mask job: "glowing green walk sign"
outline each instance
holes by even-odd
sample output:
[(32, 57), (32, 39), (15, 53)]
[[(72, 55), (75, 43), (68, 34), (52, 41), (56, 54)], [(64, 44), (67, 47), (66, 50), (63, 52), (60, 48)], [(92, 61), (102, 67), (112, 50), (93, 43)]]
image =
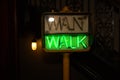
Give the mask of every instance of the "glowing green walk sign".
[(58, 35), (54, 34), (48, 34), (46, 35), (45, 36), (45, 49), (48, 50), (54, 50), (52, 51), (56, 50), (60, 51), (61, 50), (74, 50), (72, 51), (79, 50), (84, 50), (88, 48), (89, 46), (89, 40), (88, 35), (84, 34), (56, 34)]

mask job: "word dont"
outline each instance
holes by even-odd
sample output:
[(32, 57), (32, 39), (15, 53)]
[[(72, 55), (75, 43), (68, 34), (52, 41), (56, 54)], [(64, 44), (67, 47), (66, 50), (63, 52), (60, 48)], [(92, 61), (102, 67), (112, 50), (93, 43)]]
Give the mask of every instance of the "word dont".
[(83, 16), (75, 15), (71, 16), (65, 15), (60, 16), (62, 15), (57, 15), (53, 16), (47, 15), (49, 16), (46, 16), (44, 21), (45, 21), (44, 25), (45, 23), (45, 33), (83, 33), (84, 31), (84, 33), (88, 32), (88, 16)]

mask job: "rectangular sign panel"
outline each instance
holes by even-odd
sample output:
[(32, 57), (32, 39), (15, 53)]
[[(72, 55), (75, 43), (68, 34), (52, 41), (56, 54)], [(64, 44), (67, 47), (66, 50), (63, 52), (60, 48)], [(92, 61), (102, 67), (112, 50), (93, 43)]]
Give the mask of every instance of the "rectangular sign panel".
[(84, 51), (88, 51), (89, 49), (89, 38), (88, 34), (89, 30), (88, 25), (89, 27), (89, 18), (88, 14), (70, 13), (45, 13), (44, 15), (43, 13), (42, 20), (43, 23), (42, 24), (43, 47), (46, 52), (73, 52)]
[(45, 26), (44, 30), (45, 34), (61, 33), (87, 33), (88, 31), (88, 15), (46, 15), (44, 18), (44, 26)]
[(89, 46), (89, 40), (88, 35), (84, 34), (57, 34), (59, 35), (53, 34), (49, 34), (45, 35), (45, 49), (47, 50), (51, 50), (55, 51), (56, 50), (57, 51), (64, 50), (68, 51), (67, 50), (77, 51), (75, 50), (84, 50), (88, 48)]

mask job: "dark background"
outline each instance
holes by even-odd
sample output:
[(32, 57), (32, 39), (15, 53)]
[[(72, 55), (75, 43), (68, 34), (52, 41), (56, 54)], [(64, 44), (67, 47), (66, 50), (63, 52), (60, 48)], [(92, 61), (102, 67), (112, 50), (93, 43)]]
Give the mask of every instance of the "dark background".
[[(45, 12), (49, 12), (53, 9), (57, 12), (61, 11), (62, 8), (66, 5), (70, 7), (70, 8), (73, 12), (77, 12), (79, 10), (82, 12), (86, 13), (90, 13), (90, 33), (93, 37), (93, 44), (90, 51), (85, 53), (74, 53), (70, 54), (70, 61), (71, 59), (70, 68), (70, 75), (71, 80), (114, 80), (115, 78), (119, 78), (119, 63), (120, 59), (119, 48), (119, 38), (120, 16), (120, 8), (119, 4), (120, 4), (119, 0), (65, 0), (13, 0), (1, 0), (0, 3), (0, 37), (1, 35), (0, 42), (1, 47), (0, 50), (0, 80), (9, 80), (13, 79), (18, 80), (50, 80), (48, 79), (57, 80), (62, 80), (62, 54), (58, 53), (45, 53), (42, 51), (41, 44), (41, 13)], [(37, 39), (38, 47), (37, 51), (32, 51), (31, 48), (31, 42), (34, 37)]]

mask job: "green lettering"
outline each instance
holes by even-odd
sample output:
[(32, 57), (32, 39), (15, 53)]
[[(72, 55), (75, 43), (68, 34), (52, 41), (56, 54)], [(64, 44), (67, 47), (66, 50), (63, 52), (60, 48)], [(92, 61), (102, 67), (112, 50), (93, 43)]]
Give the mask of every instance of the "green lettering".
[(58, 35), (54, 34), (49, 34), (45, 35), (45, 48), (49, 50), (80, 50), (85, 49), (89, 46), (88, 43), (89, 43), (88, 40), (88, 36), (84, 34), (77, 34), (79, 35), (73, 34), (56, 34)]
[(47, 36), (46, 38), (48, 45), (49, 48), (55, 47), (58, 48), (59, 37), (55, 38), (54, 36), (50, 37), (52, 36)]
[(80, 39), (79, 35), (78, 37), (77, 35), (77, 47), (80, 47), (80, 43), (84, 48), (87, 48), (87, 46), (84, 42), (84, 41), (86, 38), (86, 36), (84, 36)]
[(66, 36), (63, 35), (60, 40), (60, 47), (61, 49), (64, 45), (64, 47), (68, 47), (68, 45), (67, 41)]
[(73, 46), (74, 43), (73, 38), (74, 37), (70, 36), (70, 48), (74, 49), (77, 48)]

